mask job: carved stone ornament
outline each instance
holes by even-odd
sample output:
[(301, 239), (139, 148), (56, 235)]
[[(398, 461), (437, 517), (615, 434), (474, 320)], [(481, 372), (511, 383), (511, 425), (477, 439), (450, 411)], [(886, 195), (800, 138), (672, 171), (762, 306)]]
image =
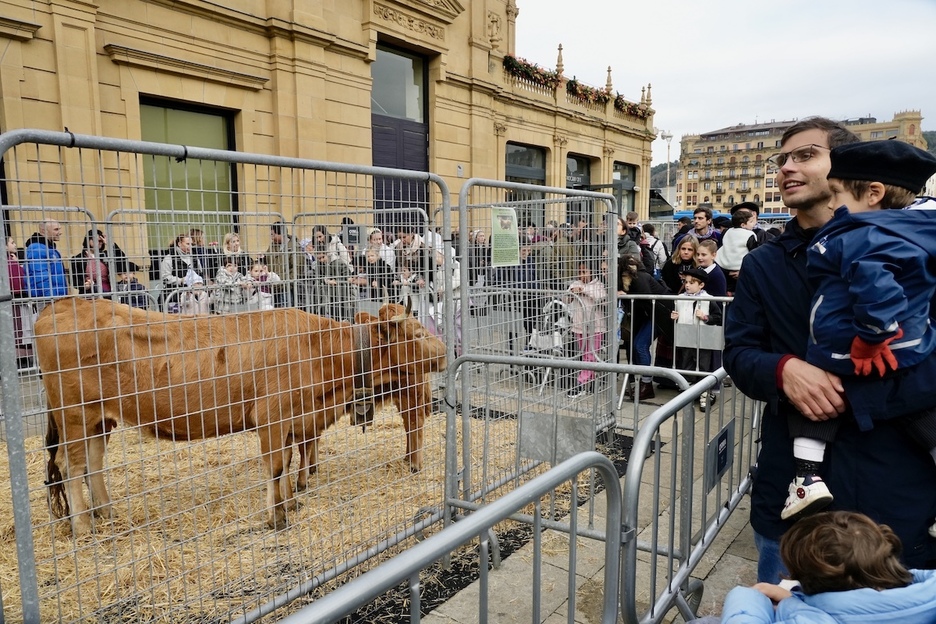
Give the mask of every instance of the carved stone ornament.
[(506, 7), (506, 11), (509, 19), (513, 22), (519, 14), (519, 9), (516, 4), (515, 0), (508, 0)]
[(556, 146), (560, 147), (564, 147), (568, 142), (567, 137), (558, 134), (554, 136), (554, 142)]
[(496, 13), (492, 11), (489, 11), (487, 16), (488, 22), (488, 34), (490, 43), (493, 49), (497, 50), (502, 39), (500, 35), (501, 29), (501, 17)]
[(505, 124), (495, 121), (494, 124), (494, 131), (496, 136), (502, 136), (506, 134), (507, 128)]
[(438, 20), (443, 23), (450, 24), (465, 10), (461, 3), (457, 0), (388, 0), (391, 4), (395, 4), (402, 8), (410, 9), (420, 13), (432, 19)]
[(375, 3), (374, 6), (374, 14), (383, 20), (394, 23), (401, 27), (414, 32), (418, 34), (422, 34), (434, 39), (441, 41), (445, 41), (445, 29), (441, 27), (415, 17), (408, 15), (397, 9), (387, 6)]

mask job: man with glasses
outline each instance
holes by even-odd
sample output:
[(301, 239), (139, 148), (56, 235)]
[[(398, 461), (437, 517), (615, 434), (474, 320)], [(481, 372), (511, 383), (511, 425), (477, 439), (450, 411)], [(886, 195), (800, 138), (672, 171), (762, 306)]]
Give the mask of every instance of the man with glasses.
[(776, 180), (786, 207), (796, 212), (780, 236), (760, 246), (745, 257), (733, 303), (726, 309), (724, 365), (737, 387), (747, 396), (766, 402), (761, 431), (761, 444), (752, 492), (751, 522), (759, 554), (758, 581), (777, 583), (784, 571), (779, 555), (779, 539), (795, 519), (782, 520), (779, 514), (788, 495), (789, 476), (796, 472), (787, 418), (799, 415), (816, 422), (834, 418), (843, 419), (835, 443), (826, 455), (825, 478), (836, 495), (832, 508), (862, 512), (892, 528), (904, 544), (903, 560), (909, 567), (922, 568), (936, 566), (936, 541), (926, 533), (936, 511), (936, 467), (929, 455), (904, 437), (895, 421), (880, 421), (871, 432), (859, 431), (845, 403), (840, 378), (805, 362), (812, 288), (807, 278), (806, 251), (818, 229), (832, 217), (832, 195), (826, 178), (831, 166), (829, 154), (832, 147), (858, 141), (858, 137), (833, 120), (816, 117), (802, 120), (786, 130), (781, 141), (781, 152), (769, 160), (777, 167)]

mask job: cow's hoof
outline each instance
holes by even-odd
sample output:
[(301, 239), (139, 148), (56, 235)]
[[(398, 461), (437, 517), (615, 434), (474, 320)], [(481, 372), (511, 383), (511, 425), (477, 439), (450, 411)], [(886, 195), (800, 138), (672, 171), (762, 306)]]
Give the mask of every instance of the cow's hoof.
[(72, 518), (71, 523), (72, 533), (73, 537), (77, 538), (86, 536), (92, 533), (92, 524), (90, 518), (90, 514), (84, 514)]
[(95, 517), (106, 520), (112, 520), (115, 516), (112, 506), (108, 504), (93, 509), (92, 512)]
[(272, 518), (268, 522), (268, 527), (274, 530), (278, 531), (286, 529), (288, 525), (285, 512), (282, 511), (274, 514)]

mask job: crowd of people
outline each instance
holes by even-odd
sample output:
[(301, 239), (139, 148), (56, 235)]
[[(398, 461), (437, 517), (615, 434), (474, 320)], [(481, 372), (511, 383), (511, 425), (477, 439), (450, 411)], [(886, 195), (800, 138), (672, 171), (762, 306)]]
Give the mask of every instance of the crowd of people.
[[(205, 242), (204, 232), (196, 227), (177, 235), (152, 264), (159, 288), (147, 289), (135, 275), (139, 268), (102, 230), (88, 230), (80, 252), (66, 263), (56, 247), (62, 235), (62, 225), (51, 219), (42, 222), (25, 246), (24, 295), (40, 302), (68, 294), (72, 290), (80, 295), (108, 297), (139, 308), (159, 307), (163, 311), (193, 314), (228, 313), (290, 306), (348, 322), (358, 310), (376, 311), (381, 303), (415, 297), (427, 305), (418, 311), (421, 321), (439, 334), (447, 279), (457, 300), (461, 285), (459, 263), (468, 262), (469, 287), (479, 294), (471, 299), (470, 314), (483, 316), (489, 310), (485, 288), (511, 288), (521, 317), (524, 336), (510, 336), (511, 346), (527, 346), (549, 291), (568, 293), (577, 321), (572, 331), (580, 343), (579, 354), (590, 362), (608, 341), (608, 326), (620, 335), (618, 324), (601, 316), (608, 293), (681, 293), (685, 270), (702, 266), (717, 277), (708, 283), (708, 294), (725, 295), (720, 269), (713, 263), (717, 246), (700, 247), (700, 240), (712, 242), (709, 220), (700, 218), (697, 230), (678, 234), (685, 242), (677, 255), (686, 261), (677, 264), (652, 224), (639, 225), (636, 212), (617, 219), (618, 272), (608, 277), (606, 226), (595, 227), (588, 216), (575, 217), (572, 223), (549, 222), (542, 229), (528, 222), (520, 229), (520, 263), (516, 266), (492, 268), (490, 244), (485, 230), (471, 231), (467, 256), (444, 259), (441, 232), (402, 225), (385, 232), (377, 228), (365, 229), (360, 241), (349, 234), (359, 229), (346, 226), (332, 232), (322, 224), (314, 226), (309, 237), (296, 240), (286, 222), (271, 223), (267, 249), (250, 253), (242, 248), (240, 236), (235, 230), (224, 235), (221, 245)], [(655, 337), (638, 332), (633, 357), (637, 363), (649, 364), (649, 344)], [(569, 395), (577, 396), (592, 388), (585, 374)], [(460, 345), (461, 309), (455, 305), (456, 343)], [(633, 279), (631, 260), (651, 279)], [(576, 282), (587, 276), (594, 285), (580, 290)], [(653, 395), (646, 385), (641, 385), (643, 399)], [(595, 299), (599, 282), (605, 294)]]

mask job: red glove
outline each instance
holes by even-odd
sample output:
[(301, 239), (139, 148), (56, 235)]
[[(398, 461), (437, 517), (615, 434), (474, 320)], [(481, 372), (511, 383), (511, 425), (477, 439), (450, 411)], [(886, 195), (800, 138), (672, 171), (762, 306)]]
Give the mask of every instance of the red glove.
[(888, 364), (892, 370), (897, 370), (897, 360), (888, 346), (893, 341), (899, 339), (903, 336), (903, 330), (898, 328), (897, 332), (891, 337), (880, 343), (874, 344), (868, 343), (858, 336), (853, 339), (850, 355), (855, 367), (855, 375), (871, 375), (872, 364), (881, 376), (885, 374)]

